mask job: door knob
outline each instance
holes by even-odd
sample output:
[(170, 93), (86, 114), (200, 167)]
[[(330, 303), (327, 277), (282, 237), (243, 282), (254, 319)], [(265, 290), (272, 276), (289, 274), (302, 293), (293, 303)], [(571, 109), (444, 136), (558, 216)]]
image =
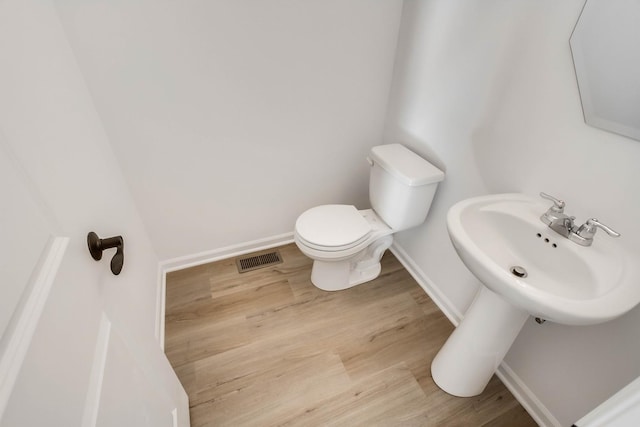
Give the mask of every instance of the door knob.
[(102, 252), (107, 249), (116, 248), (116, 252), (112, 259), (110, 264), (112, 273), (117, 276), (122, 270), (124, 262), (124, 242), (122, 236), (118, 236), (102, 239), (99, 238), (95, 232), (89, 232), (87, 236), (87, 242), (90, 253), (94, 260), (99, 261), (102, 257)]

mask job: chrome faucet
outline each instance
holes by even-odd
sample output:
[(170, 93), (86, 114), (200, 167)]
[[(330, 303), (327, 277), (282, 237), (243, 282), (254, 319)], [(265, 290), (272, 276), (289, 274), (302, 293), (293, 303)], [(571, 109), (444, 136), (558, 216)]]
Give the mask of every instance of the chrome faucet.
[(569, 216), (564, 213), (565, 202), (545, 193), (541, 192), (540, 196), (553, 202), (554, 204), (540, 217), (541, 221), (547, 225), (552, 229), (568, 239), (570, 233), (574, 226), (575, 217)]
[(613, 237), (618, 237), (621, 235), (609, 227), (601, 223), (595, 218), (590, 218), (583, 224), (579, 226), (574, 225), (575, 217), (566, 215), (564, 212), (565, 202), (545, 193), (541, 192), (540, 196), (553, 202), (553, 205), (540, 217), (541, 221), (547, 225), (553, 230), (564, 237), (582, 246), (590, 246), (593, 242), (594, 236), (598, 227), (602, 229), (608, 234)]

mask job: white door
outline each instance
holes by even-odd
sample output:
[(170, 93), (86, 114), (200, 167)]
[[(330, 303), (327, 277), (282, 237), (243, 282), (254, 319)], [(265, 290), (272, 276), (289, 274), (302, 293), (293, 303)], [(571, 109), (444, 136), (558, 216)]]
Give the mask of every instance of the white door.
[[(162, 313), (157, 258), (132, 201), (100, 121), (51, 3), (46, 0), (0, 0), (0, 427), (61, 426), (187, 426), (189, 422), (187, 397), (161, 349), (158, 334)], [(109, 262), (115, 250), (104, 251), (103, 260), (96, 263), (89, 254), (85, 236), (91, 230), (103, 237), (123, 235), (125, 260), (122, 272), (117, 276), (110, 271)]]

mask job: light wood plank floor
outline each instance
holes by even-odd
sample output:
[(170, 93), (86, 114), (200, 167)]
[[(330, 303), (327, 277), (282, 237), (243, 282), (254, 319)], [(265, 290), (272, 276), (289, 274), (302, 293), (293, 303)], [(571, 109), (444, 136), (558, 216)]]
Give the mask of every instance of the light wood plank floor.
[(192, 426), (267, 426), (278, 425), (325, 426), (533, 426), (537, 425), (495, 376), (482, 395), (472, 398), (455, 398), (441, 391), (430, 377), (430, 362), (454, 328), (451, 324), (391, 253), (384, 255), (382, 273), (376, 280), (344, 291), (326, 292), (315, 288), (310, 281), (311, 262), (292, 244), (279, 248), (284, 260), (282, 264), (241, 274), (237, 272), (234, 259), (220, 261), (167, 274), (166, 352), (189, 396)]

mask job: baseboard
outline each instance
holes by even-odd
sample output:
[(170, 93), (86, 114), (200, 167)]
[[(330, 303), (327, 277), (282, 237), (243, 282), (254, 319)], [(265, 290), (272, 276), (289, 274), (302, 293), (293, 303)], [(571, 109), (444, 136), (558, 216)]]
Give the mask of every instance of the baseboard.
[(160, 262), (160, 267), (165, 274), (170, 272), (225, 259), (286, 244), (294, 242), (293, 232), (290, 232), (266, 238), (260, 239), (220, 248), (180, 257), (174, 258)]
[(162, 349), (164, 349), (164, 339), (166, 296), (166, 274), (170, 272), (179, 270), (242, 255), (288, 244), (294, 241), (292, 232), (265, 238), (251, 241), (216, 249), (201, 252), (196, 254), (179, 257), (166, 260), (159, 263), (159, 268), (156, 304), (156, 335)]
[(162, 350), (164, 351), (165, 345), (165, 324), (166, 302), (166, 273), (163, 269), (160, 262), (158, 265), (157, 283), (158, 281), (156, 297), (156, 321), (155, 330), (156, 338)]
[[(503, 361), (497, 370), (496, 374), (519, 402), (537, 423), (543, 427), (560, 427), (561, 424), (542, 403), (513, 370)], [(451, 322), (456, 326), (460, 323), (463, 315), (430, 278), (422, 270), (400, 245), (399, 247), (395, 241), (390, 250)]]
[(495, 373), (519, 402), (537, 423), (539, 426), (548, 427), (562, 427), (562, 425), (542, 403), (537, 397), (526, 385), (514, 371), (509, 367), (507, 363), (503, 361)]

